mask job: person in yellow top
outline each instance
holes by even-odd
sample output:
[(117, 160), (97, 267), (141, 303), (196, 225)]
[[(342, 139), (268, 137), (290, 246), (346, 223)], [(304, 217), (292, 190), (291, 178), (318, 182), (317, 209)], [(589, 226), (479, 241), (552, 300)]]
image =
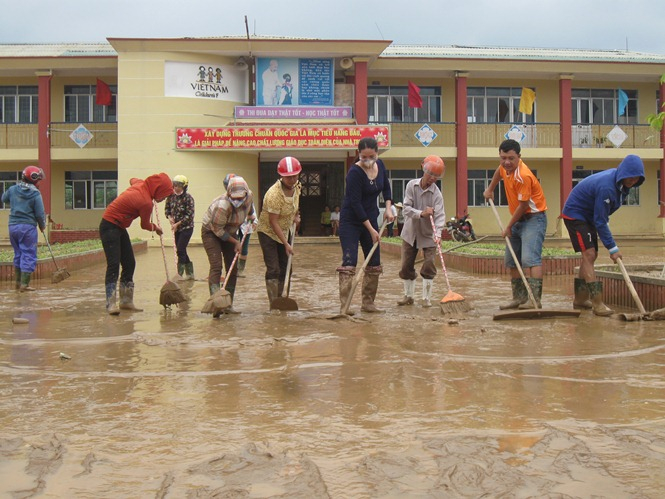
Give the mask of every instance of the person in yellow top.
[(299, 175), (302, 170), (300, 162), (295, 157), (285, 157), (279, 161), (277, 169), (280, 178), (269, 188), (264, 197), (257, 230), (266, 268), (265, 280), (269, 302), (282, 295), (286, 274), (288, 256), (293, 254), (293, 249), (289, 241), (289, 231), (297, 216), (301, 187), (299, 180)]
[[(502, 238), (507, 236), (524, 272), (539, 309), (541, 306), (543, 276), (542, 265), (542, 251), (547, 225), (546, 211), (547, 207), (545, 197), (539, 181), (528, 167), (521, 159), (521, 146), (517, 141), (509, 139), (502, 142), (499, 148), (500, 164), (494, 174), (489, 186), (484, 192), (485, 199), (493, 199), (493, 193), (500, 180), (503, 180), (511, 218), (502, 233)], [(502, 309), (523, 309), (534, 308), (528, 297), (528, 292), (508, 248), (506, 248), (505, 264), (510, 269), (512, 293), (512, 300), (498, 308)]]

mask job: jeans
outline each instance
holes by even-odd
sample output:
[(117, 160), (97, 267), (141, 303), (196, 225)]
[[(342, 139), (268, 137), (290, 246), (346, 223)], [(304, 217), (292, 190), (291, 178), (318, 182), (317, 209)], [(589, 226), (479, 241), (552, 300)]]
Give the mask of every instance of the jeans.
[[(365, 256), (369, 254), (373, 245), (371, 236), (364, 225), (345, 222), (340, 224), (339, 235), (343, 256), (342, 267), (356, 267), (358, 258), (358, 244), (360, 243)], [(378, 246), (367, 266), (380, 266), (380, 246)], [(378, 231), (376, 220), (370, 221), (372, 227)]]
[(105, 284), (117, 284), (120, 267), (122, 265), (122, 273), (120, 276), (120, 282), (125, 284), (133, 281), (133, 275), (135, 270), (136, 264), (131, 241), (127, 230), (112, 223), (106, 220), (102, 219), (99, 229), (100, 231), (100, 236), (107, 262), (107, 267), (105, 279)]
[(183, 264), (190, 263), (191, 261), (187, 253), (187, 247), (191, 238), (194, 228), (177, 231), (175, 234), (175, 241), (178, 260), (177, 264)]
[[(542, 266), (542, 251), (547, 225), (547, 218), (545, 213), (541, 212), (533, 215), (523, 220), (518, 222), (512, 227), (511, 232), (510, 242), (518, 260), (522, 267), (527, 268)], [(505, 259), (505, 265), (509, 268), (517, 268), (508, 248), (506, 248)]]

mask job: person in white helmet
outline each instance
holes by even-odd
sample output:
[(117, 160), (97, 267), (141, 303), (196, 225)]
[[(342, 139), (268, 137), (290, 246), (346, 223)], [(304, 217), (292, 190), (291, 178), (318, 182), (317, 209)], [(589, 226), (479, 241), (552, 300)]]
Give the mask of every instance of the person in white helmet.
[(269, 304), (276, 298), (282, 296), (286, 275), (286, 269), (289, 255), (294, 253), (289, 240), (289, 229), (297, 218), (301, 188), (299, 177), (302, 167), (299, 161), (293, 157), (285, 157), (279, 161), (277, 169), (280, 178), (269, 188), (264, 197), (257, 230), (266, 268), (265, 280)]
[(188, 192), (188, 180), (186, 176), (182, 175), (176, 175), (173, 179), (173, 185), (174, 193), (167, 198), (165, 205), (165, 214), (171, 224), (172, 229), (174, 233), (177, 256), (177, 267), (178, 275), (188, 280), (194, 280), (194, 273), (193, 264), (187, 252), (187, 247), (193, 234), (194, 226), (195, 203), (193, 198)]
[[(441, 192), (436, 182), (442, 178), (445, 168), (443, 160), (439, 156), (431, 155), (425, 158), (422, 163), (423, 174), (421, 178), (409, 181), (406, 187), (403, 204), (404, 225), (401, 234), (402, 241), (401, 256), (401, 268), (398, 275), (404, 282), (404, 297), (396, 303), (401, 306), (414, 304), (414, 297), (417, 274), (415, 268), (415, 262), (418, 252), (422, 250), (424, 260), (419, 272), (422, 278), (422, 307), (431, 307), (431, 300), (433, 280), (437, 272), (435, 264), (436, 249), (441, 233), (445, 226), (444, 200)], [(436, 235), (432, 230), (431, 216), (436, 228)]]

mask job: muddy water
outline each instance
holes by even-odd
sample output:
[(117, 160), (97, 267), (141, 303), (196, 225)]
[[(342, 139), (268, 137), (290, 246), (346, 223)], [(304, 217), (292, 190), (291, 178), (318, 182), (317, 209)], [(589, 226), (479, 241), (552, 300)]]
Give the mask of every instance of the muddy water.
[[(43, 281), (35, 294), (18, 295), (7, 284), (0, 291), (0, 497), (300, 497), (305, 498), (430, 497), (662, 497), (665, 484), (665, 322), (625, 322), (584, 314), (578, 319), (544, 319), (533, 321), (491, 321), (499, 303), (509, 295), (509, 282), (502, 278), (480, 278), (451, 270), (451, 286), (475, 308), (457, 323), (442, 316), (438, 308), (398, 307), (394, 303), (401, 295), (397, 257), (386, 257), (377, 304), (387, 310), (383, 315), (356, 314), (358, 321), (327, 319), (339, 310), (335, 268), (339, 259), (338, 245), (301, 245), (295, 258), (292, 294), (301, 311), (269, 314), (259, 248), (252, 245), (246, 278), (239, 280), (235, 307), (243, 314), (214, 319), (199, 312), (208, 292), (205, 282), (181, 284), (192, 304), (166, 313), (157, 302), (165, 277), (159, 248), (138, 256), (136, 303), (146, 311), (112, 318), (103, 313), (103, 266), (77, 272), (56, 287)], [(545, 307), (569, 308), (573, 278), (546, 278), (543, 301)], [(199, 278), (207, 272), (206, 257), (201, 248), (191, 250)], [(437, 300), (447, 292), (441, 275), (434, 281)], [(12, 317), (29, 318), (29, 325), (12, 325)], [(359, 289), (351, 309), (359, 309)], [(663, 257), (659, 247), (650, 256)]]

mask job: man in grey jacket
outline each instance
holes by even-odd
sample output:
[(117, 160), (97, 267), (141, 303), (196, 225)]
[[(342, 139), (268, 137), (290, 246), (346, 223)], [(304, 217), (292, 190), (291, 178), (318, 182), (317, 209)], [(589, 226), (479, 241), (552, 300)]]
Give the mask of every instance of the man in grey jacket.
[[(413, 304), (416, 280), (415, 260), (419, 250), (423, 251), (424, 261), (420, 270), (420, 274), (423, 280), (422, 291), (422, 307), (431, 307), (432, 284), (437, 271), (435, 266), (436, 246), (439, 242), (441, 233), (445, 226), (445, 217), (443, 197), (441, 191), (435, 183), (442, 178), (445, 168), (443, 160), (439, 156), (431, 155), (425, 158), (422, 163), (423, 174), (421, 178), (412, 180), (408, 183), (405, 192), (402, 211), (404, 219), (404, 226), (400, 235), (402, 240), (400, 277), (404, 284), (404, 297), (396, 303), (401, 306)], [(430, 217), (433, 217), (437, 233), (433, 234)]]

